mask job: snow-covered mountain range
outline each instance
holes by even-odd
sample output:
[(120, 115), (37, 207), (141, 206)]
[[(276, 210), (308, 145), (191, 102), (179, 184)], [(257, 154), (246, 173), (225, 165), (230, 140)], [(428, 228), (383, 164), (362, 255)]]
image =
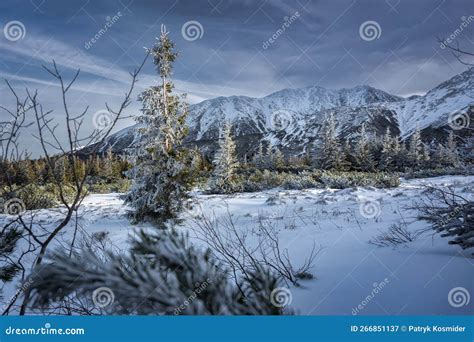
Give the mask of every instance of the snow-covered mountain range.
[[(474, 123), (474, 67), (442, 83), (422, 96), (414, 96), (407, 98), (399, 97), (369, 86), (359, 86), (349, 89), (331, 90), (316, 86), (297, 89), (285, 89), (261, 98), (255, 98), (243, 96), (217, 97), (190, 106), (190, 113), (187, 121), (190, 131), (187, 141), (198, 146), (205, 152), (213, 152), (225, 121), (232, 123), (239, 154), (252, 154), (262, 140), (280, 148), (287, 154), (304, 153), (320, 136), (322, 123), (328, 114), (332, 113), (337, 121), (340, 136), (343, 138), (355, 136), (363, 123), (372, 134), (382, 135), (388, 127), (403, 138), (410, 136), (417, 127), (423, 131), (425, 140), (442, 138), (453, 126), (461, 135), (471, 134)], [(136, 137), (136, 126), (132, 126), (112, 135), (103, 143), (102, 150), (111, 147), (118, 151), (130, 145)], [(452, 123), (453, 118), (461, 122)]]

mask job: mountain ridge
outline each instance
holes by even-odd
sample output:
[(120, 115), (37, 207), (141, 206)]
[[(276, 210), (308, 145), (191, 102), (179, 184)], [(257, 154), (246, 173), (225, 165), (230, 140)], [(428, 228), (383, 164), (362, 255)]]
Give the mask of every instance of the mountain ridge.
[[(299, 88), (282, 89), (260, 98), (242, 96), (216, 97), (189, 106), (190, 113), (187, 120), (190, 131), (186, 142), (198, 146), (206, 153), (213, 153), (225, 122), (230, 122), (233, 126), (233, 132), (237, 140), (237, 146), (240, 155), (254, 152), (260, 141), (277, 146), (287, 153), (304, 153), (318, 138), (323, 121), (328, 114), (333, 113), (338, 123), (340, 138), (350, 138), (356, 135), (360, 126), (365, 122), (371, 134), (382, 135), (388, 127), (395, 134), (399, 134), (404, 139), (410, 136), (416, 128), (430, 132), (436, 139), (445, 136), (450, 127), (450, 116), (457, 112), (465, 114), (473, 123), (474, 91), (474, 68), (471, 68), (441, 83), (421, 96), (400, 97), (368, 85), (360, 85), (350, 88), (328, 89), (315, 85)], [(136, 137), (135, 125), (115, 133), (102, 143), (101, 150), (111, 147), (115, 150), (122, 150), (130, 145)]]

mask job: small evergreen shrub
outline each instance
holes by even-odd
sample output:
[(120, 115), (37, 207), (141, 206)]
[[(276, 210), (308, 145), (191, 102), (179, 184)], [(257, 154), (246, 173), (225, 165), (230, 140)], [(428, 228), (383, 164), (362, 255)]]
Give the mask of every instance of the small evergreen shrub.
[(299, 190), (308, 188), (312, 188), (320, 186), (319, 182), (315, 180), (309, 172), (303, 172), (299, 174), (286, 174), (281, 185), (285, 189), (291, 190), (292, 189)]
[(396, 187), (400, 185), (400, 180), (398, 174), (381, 172), (377, 173), (362, 172), (346, 171), (317, 171), (312, 175), (321, 183), (326, 187), (331, 188), (341, 189), (360, 186), (363, 187), (370, 186), (378, 188), (385, 188)]
[(407, 179), (420, 178), (435, 177), (447, 175), (474, 175), (474, 167), (470, 166), (464, 167), (457, 167), (435, 168), (431, 169), (413, 170), (407, 171), (401, 175)]
[[(45, 185), (38, 185), (33, 183), (21, 187), (17, 187), (12, 191), (6, 188), (2, 189), (2, 193), (4, 194), (4, 201), (15, 198), (20, 200), (25, 206), (25, 210), (32, 210), (50, 208), (54, 207), (60, 204), (60, 196), (58, 187), (55, 184), (49, 183)], [(69, 186), (64, 186), (64, 195), (67, 200), (71, 200), (74, 193), (74, 190)]]
[(226, 185), (208, 189), (207, 193), (217, 194), (241, 192), (253, 192), (280, 187), (287, 190), (298, 190), (310, 188), (332, 188), (341, 189), (360, 186), (362, 187), (369, 186), (381, 188), (399, 187), (400, 181), (398, 174), (381, 172), (374, 173), (353, 171), (330, 171), (326, 170), (304, 171), (296, 173), (274, 171), (253, 169), (254, 170), (246, 170), (245, 174), (237, 175), (233, 182)]
[[(157, 234), (149, 234), (142, 231), (133, 242), (131, 252), (124, 254), (117, 254), (110, 251), (99, 253), (89, 249), (71, 257), (62, 251), (55, 253), (48, 262), (37, 267), (33, 277), (29, 278), (30, 285), (27, 290), (31, 293), (33, 308), (45, 309), (70, 298), (78, 297), (90, 305), (90, 310), (95, 313), (142, 315), (278, 315), (283, 314), (283, 308), (272, 303), (272, 292), (281, 286), (276, 276), (264, 267), (248, 271), (248, 275), (237, 283), (227, 275), (230, 270), (223, 269), (222, 265), (213, 258), (210, 250), (201, 250), (190, 245), (186, 237), (174, 231), (161, 231)], [(98, 297), (103, 289), (110, 300), (107, 306), (97, 305)], [(89, 302), (92, 296), (93, 303)]]

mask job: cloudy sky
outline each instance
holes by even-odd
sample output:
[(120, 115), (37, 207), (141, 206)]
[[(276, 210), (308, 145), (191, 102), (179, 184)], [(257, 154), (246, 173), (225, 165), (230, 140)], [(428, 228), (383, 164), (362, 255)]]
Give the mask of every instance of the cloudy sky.
[[(89, 104), (91, 114), (104, 108), (104, 102), (117, 103), (128, 86), (129, 72), (139, 64), (144, 54), (144, 48), (152, 45), (159, 34), (161, 24), (165, 24), (181, 55), (175, 66), (174, 78), (178, 91), (186, 92), (191, 103), (218, 96), (241, 95), (260, 97), (281, 89), (317, 85), (329, 88), (340, 88), (366, 84), (402, 96), (424, 93), (438, 84), (465, 69), (452, 55), (437, 42), (437, 37), (447, 37), (455, 33), (455, 42), (470, 50), (474, 50), (474, 19), (459, 33), (460, 25), (474, 15), (474, 0), (292, 0), (96, 0), (1, 0), (0, 8), (0, 77), (10, 80), (15, 87), (37, 89), (44, 106), (53, 110), (58, 119), (62, 114), (58, 105), (58, 86), (40, 66), (54, 59), (66, 76), (72, 76), (75, 69), (80, 68), (81, 74), (70, 95), (71, 107), (78, 111)], [(157, 80), (150, 62), (144, 69), (137, 91), (142, 90)], [(2, 83), (0, 91), (2, 105), (11, 105), (11, 97)], [(135, 102), (129, 108), (130, 115), (138, 111), (139, 104)], [(131, 123), (124, 120), (122, 127)]]

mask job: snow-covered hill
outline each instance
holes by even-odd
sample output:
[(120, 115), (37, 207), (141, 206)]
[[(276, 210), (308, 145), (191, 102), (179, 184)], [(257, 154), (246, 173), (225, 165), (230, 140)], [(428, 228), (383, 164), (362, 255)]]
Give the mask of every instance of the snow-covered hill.
[[(331, 90), (316, 86), (297, 89), (285, 89), (261, 98), (255, 98), (243, 96), (217, 97), (191, 106), (187, 124), (191, 130), (187, 141), (197, 145), (207, 152), (212, 152), (225, 122), (232, 123), (240, 154), (252, 154), (261, 139), (279, 147), (286, 153), (302, 153), (318, 139), (321, 125), (328, 114), (333, 113), (338, 123), (340, 136), (344, 138), (349, 137), (356, 133), (362, 123), (367, 123), (368, 130), (375, 134), (383, 134), (388, 126), (393, 133), (398, 133), (404, 138), (408, 137), (417, 127), (434, 136), (443, 136), (449, 128), (450, 119), (456, 112), (468, 117), (473, 125), (474, 121), (474, 67), (442, 83), (422, 96), (413, 96), (406, 98), (395, 96), (369, 86), (359, 86), (349, 89)], [(118, 151), (130, 145), (134, 138), (135, 125), (110, 137), (103, 145), (102, 150), (111, 146)], [(465, 130), (469, 135), (473, 130)]]
[[(399, 120), (402, 136), (407, 136), (411, 134), (417, 126), (421, 129), (432, 127), (437, 128), (449, 124), (450, 117), (458, 113), (468, 113), (470, 107), (474, 106), (474, 67), (442, 83), (428, 92), (423, 96), (408, 99), (393, 105), (388, 105), (388, 107), (396, 111)], [(472, 112), (470, 112), (471, 120), (472, 122)]]

